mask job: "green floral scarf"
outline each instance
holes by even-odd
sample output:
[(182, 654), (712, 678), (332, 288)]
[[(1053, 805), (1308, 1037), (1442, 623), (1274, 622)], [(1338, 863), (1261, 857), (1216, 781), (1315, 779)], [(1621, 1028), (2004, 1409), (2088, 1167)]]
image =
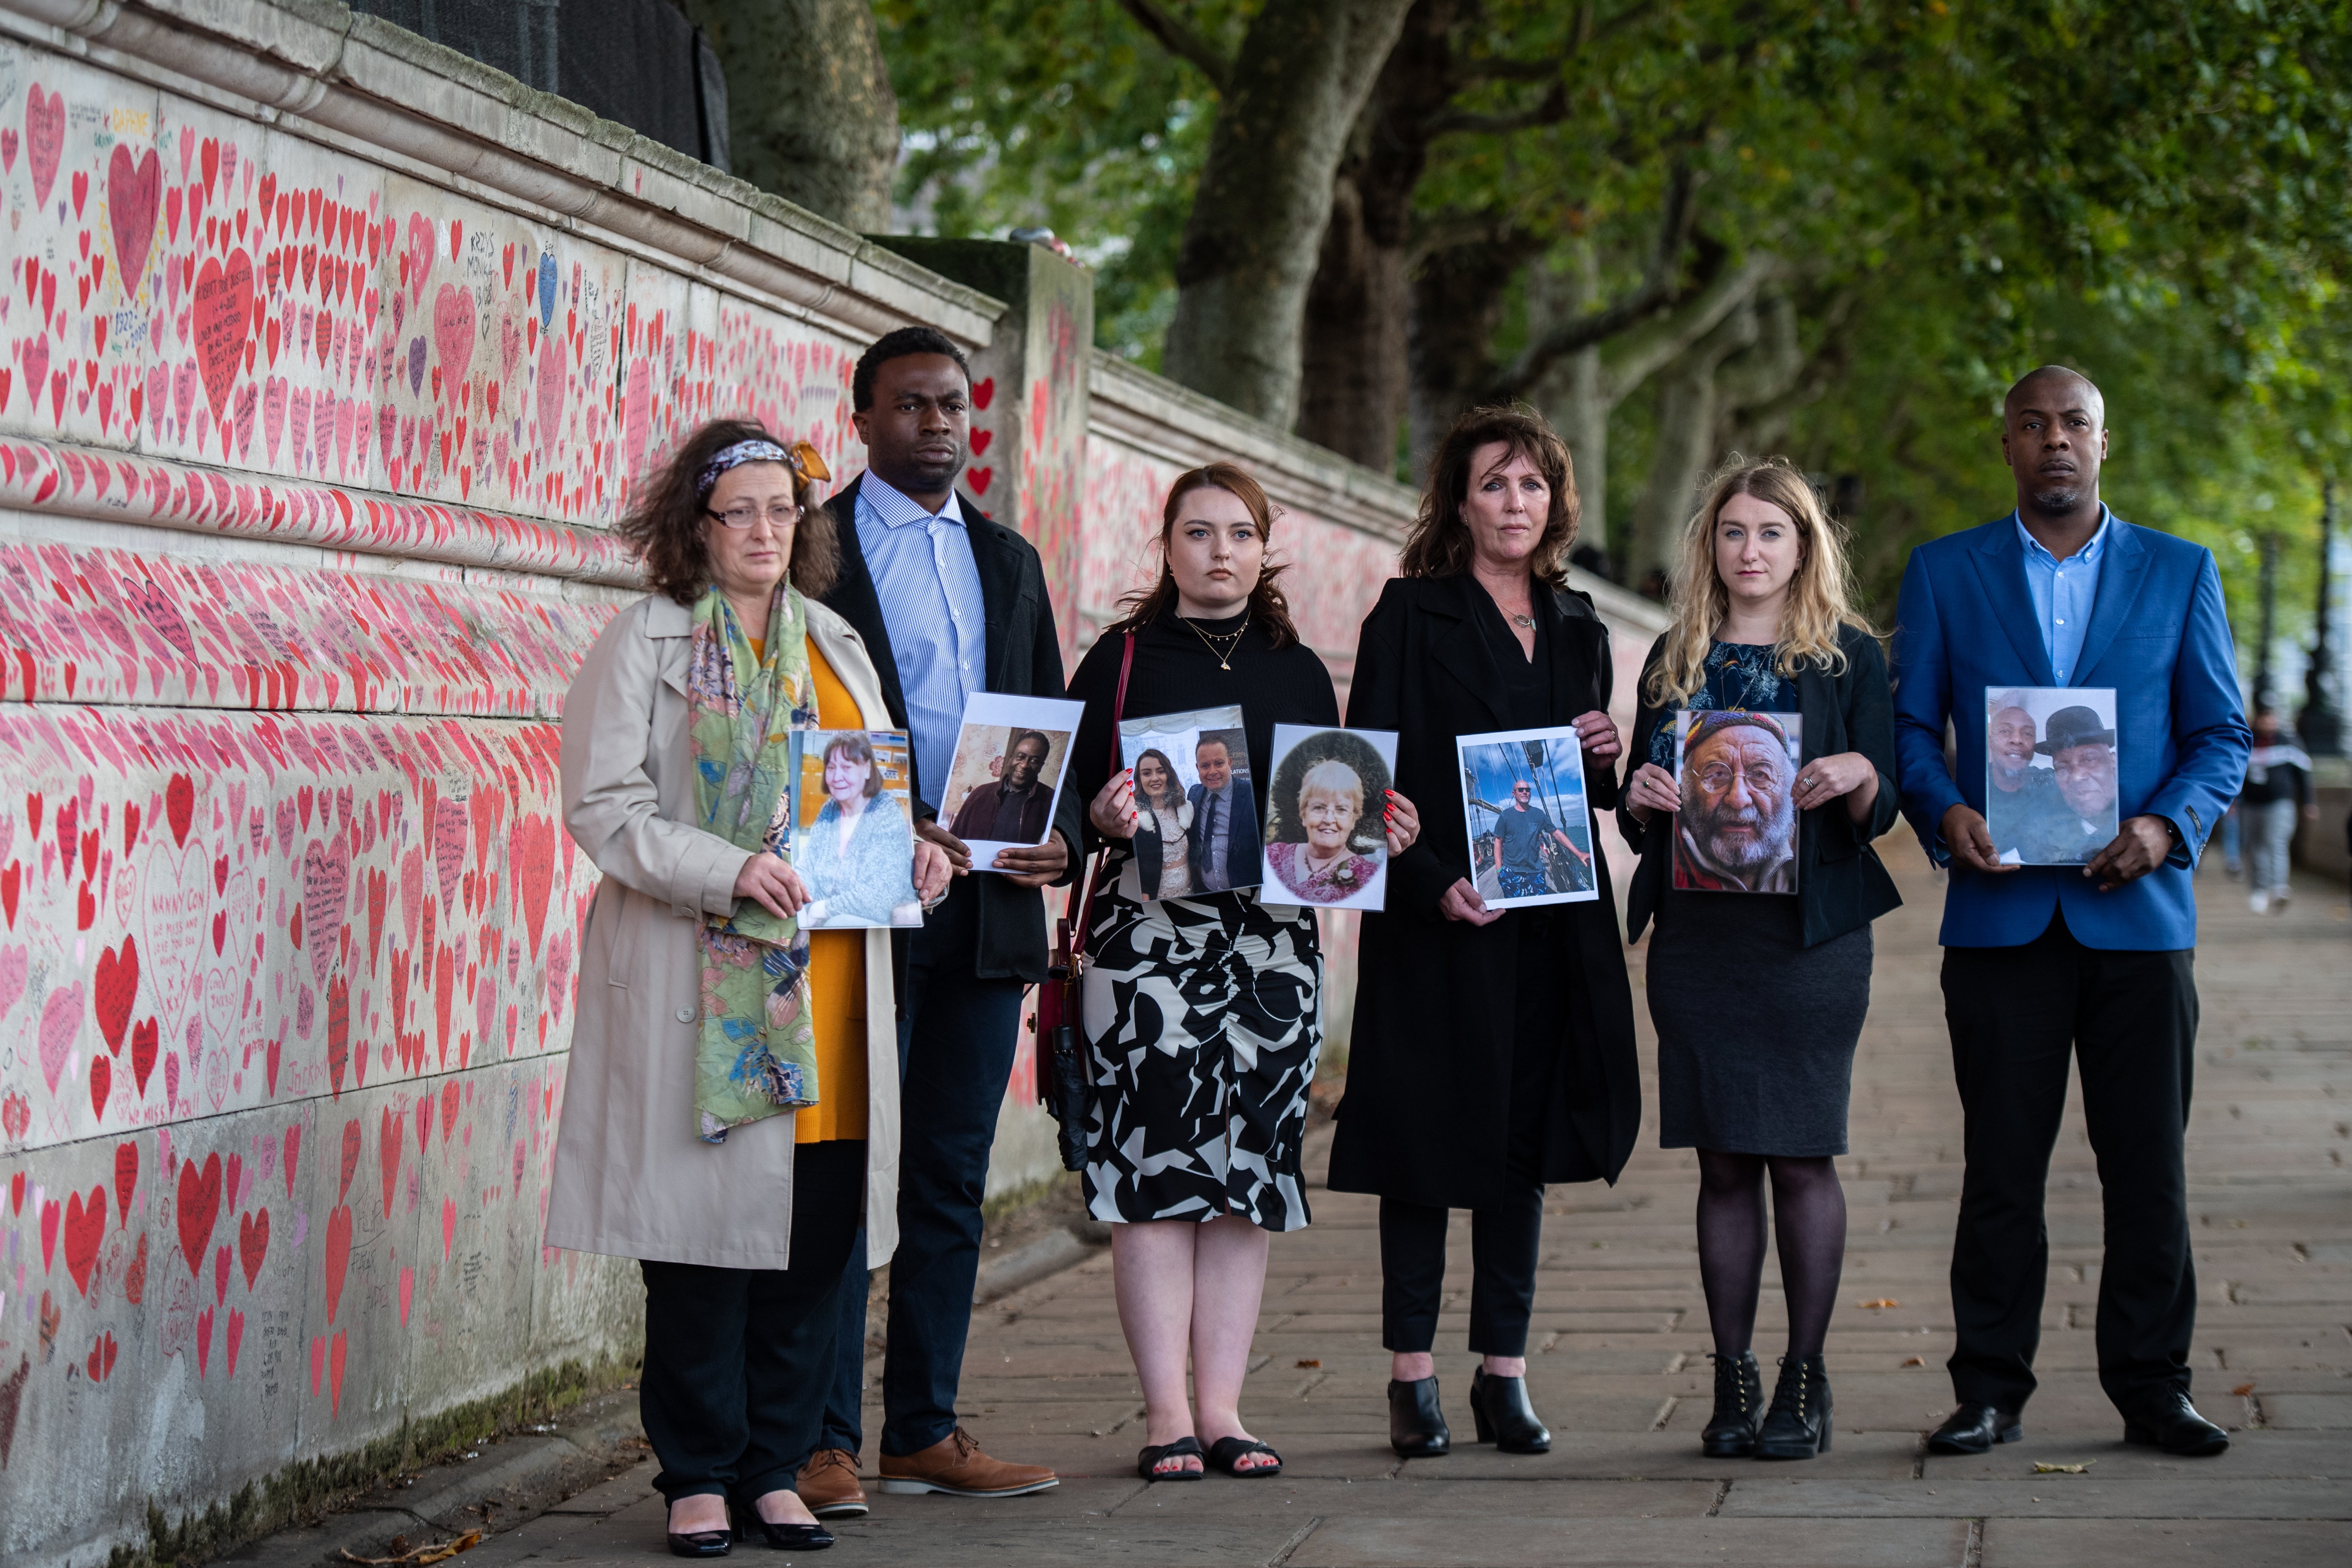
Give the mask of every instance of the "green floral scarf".
[[(688, 667), (689, 732), (700, 826), (742, 849), (789, 858), (790, 731), (816, 727), (816, 696), (807, 651), (805, 602), (787, 582), (772, 599), (761, 660), (722, 592), (709, 589), (695, 607)], [(706, 1142), (721, 1143), (731, 1128), (818, 1101), (809, 978), (809, 942), (793, 920), (778, 918), (753, 900), (739, 899), (730, 916), (707, 917), (699, 931), (701, 1021), (696, 1059), (697, 1134)]]

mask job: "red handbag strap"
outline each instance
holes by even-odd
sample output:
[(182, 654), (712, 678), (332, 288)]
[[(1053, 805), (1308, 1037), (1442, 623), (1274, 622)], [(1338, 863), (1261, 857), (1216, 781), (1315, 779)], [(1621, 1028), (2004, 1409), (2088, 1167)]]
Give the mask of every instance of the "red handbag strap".
[[(1123, 765), (1119, 730), (1135, 651), (1135, 637), (1132, 629), (1124, 634), (1124, 646), (1110, 730), (1109, 760), (1111, 773), (1118, 773)], [(1071, 952), (1074, 960), (1083, 956), (1088, 927), (1091, 903), (1103, 869), (1108, 866), (1107, 851), (1098, 853), (1088, 864), (1071, 941)]]

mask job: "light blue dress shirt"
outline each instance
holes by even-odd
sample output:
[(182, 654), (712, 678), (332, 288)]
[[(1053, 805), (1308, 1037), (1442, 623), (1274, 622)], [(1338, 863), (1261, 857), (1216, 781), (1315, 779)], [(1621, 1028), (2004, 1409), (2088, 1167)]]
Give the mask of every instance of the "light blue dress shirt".
[(943, 508), (935, 515), (869, 471), (860, 479), (855, 510), (858, 541), (875, 586), (906, 704), (919, 796), (935, 805), (947, 779), (966, 698), (984, 686), (986, 653), (985, 610), (969, 531), (952, 489)]
[(2043, 645), (2057, 685), (2070, 685), (2079, 672), (2077, 667), (2097, 594), (2104, 548), (2113, 516), (2103, 502), (2099, 526), (2084, 548), (2062, 562), (2012, 516), (2024, 553), (2025, 575)]

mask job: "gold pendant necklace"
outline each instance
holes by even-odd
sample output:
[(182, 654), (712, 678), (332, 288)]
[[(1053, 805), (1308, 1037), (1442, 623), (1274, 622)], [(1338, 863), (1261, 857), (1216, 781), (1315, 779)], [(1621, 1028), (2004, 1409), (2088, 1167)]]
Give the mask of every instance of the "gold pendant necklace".
[[(1231, 670), (1230, 657), (1237, 648), (1239, 640), (1248, 628), (1249, 617), (1246, 614), (1242, 625), (1231, 633), (1209, 635), (1190, 619), (1178, 616), (1178, 619), (1194, 632), (1212, 654), (1219, 659), (1221, 669)], [(1222, 652), (1215, 644), (1222, 640), (1227, 645)]]

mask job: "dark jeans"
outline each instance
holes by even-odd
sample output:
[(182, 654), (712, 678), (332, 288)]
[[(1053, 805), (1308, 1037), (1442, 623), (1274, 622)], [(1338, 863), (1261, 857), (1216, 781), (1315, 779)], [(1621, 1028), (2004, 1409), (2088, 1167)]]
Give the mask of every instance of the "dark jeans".
[[(977, 890), (963, 878), (922, 929), (913, 933), (899, 1032), (902, 1081), (898, 1247), (891, 1260), (881, 1452), (904, 1458), (932, 1447), (951, 1434), (982, 1240), (981, 1206), (991, 1151), (1017, 1043), (1024, 984), (1016, 980), (985, 980), (975, 977)], [(821, 1447), (862, 1452), (861, 1409), (867, 1281), (862, 1233), (848, 1266), (839, 1305), (835, 1373), (826, 1402)]]
[(826, 1369), (832, 1364), (844, 1258), (857, 1230), (865, 1178), (866, 1143), (858, 1139), (800, 1145), (794, 1160), (790, 1268), (780, 1270), (729, 1268), (646, 1260), (640, 1263), (647, 1292), (646, 1352), (640, 1392), (643, 1428), (662, 1468), (654, 1483), (667, 1499), (719, 1494), (746, 1505), (774, 1489), (794, 1489), (796, 1473), (817, 1444)]
[(1958, 1344), (1948, 1363), (1958, 1400), (2020, 1410), (2032, 1393), (2048, 1258), (2043, 1192), (2066, 1096), (2071, 1057), (2080, 1063), (2086, 1127), (2102, 1185), (2105, 1247), (2096, 1304), (2095, 1341), (2102, 1388), (2120, 1405), (2188, 1387), (2196, 1293), (2187, 1210), (2184, 1152), (2198, 1012), (2191, 952), (2087, 949), (2070, 934), (2061, 912), (2037, 940), (2018, 948), (1948, 948), (1942, 976), (1957, 1081), (1965, 1114), (1966, 1170), (1950, 1278)]
[[(1539, 1253), (1547, 1115), (1559, 1063), (1558, 990), (1531, 977), (1554, 973), (1552, 957), (1539, 952), (1552, 927), (1530, 917), (1535, 911), (1517, 910), (1505, 918), (1521, 922), (1523, 981), (1517, 994), (1506, 1167), (1509, 1191), (1501, 1204), (1472, 1210), (1473, 1273), (1468, 1347), (1474, 1353), (1504, 1357), (1525, 1355)], [(1443, 1292), (1448, 1209), (1383, 1196), (1379, 1217), (1382, 1268), (1383, 1347), (1393, 1352), (1418, 1353), (1432, 1350)]]

